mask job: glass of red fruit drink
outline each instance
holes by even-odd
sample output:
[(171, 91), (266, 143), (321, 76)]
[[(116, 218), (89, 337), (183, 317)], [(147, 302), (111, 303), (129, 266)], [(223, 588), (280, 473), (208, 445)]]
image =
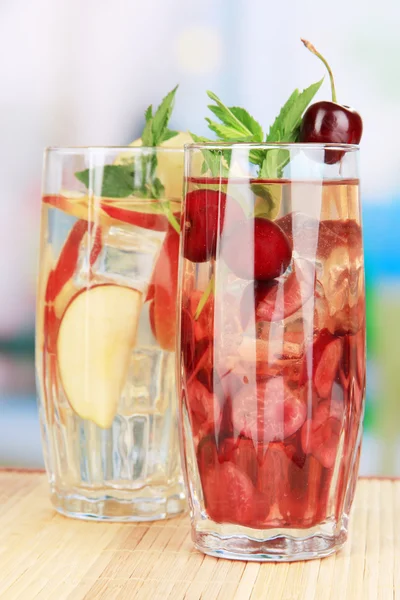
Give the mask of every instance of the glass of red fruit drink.
[[(178, 355), (178, 388), (180, 392), (180, 425), (185, 475), (189, 497), (193, 540), (199, 550), (216, 556), (248, 560), (299, 560), (325, 556), (340, 548), (347, 538), (348, 515), (353, 501), (361, 444), (365, 383), (365, 303), (363, 249), (360, 213), (357, 146), (328, 144), (241, 144), (194, 144), (186, 147), (185, 188), (182, 221)], [(254, 163), (265, 164), (267, 177), (255, 173)]]
[(175, 377), (176, 297), (183, 162), (183, 149), (123, 148), (49, 148), (45, 156), (40, 265), (37, 313), (36, 360), (40, 415), (45, 461), (50, 483), (52, 502), (59, 512), (73, 517), (118, 520), (162, 519), (180, 513), (186, 506), (179, 452)]

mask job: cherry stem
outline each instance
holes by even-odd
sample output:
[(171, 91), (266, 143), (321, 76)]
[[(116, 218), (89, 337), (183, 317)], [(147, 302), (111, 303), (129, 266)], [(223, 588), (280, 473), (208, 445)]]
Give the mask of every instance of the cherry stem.
[(313, 44), (306, 40), (301, 38), (301, 40), (307, 49), (315, 55), (322, 61), (326, 68), (328, 72), (330, 79), (332, 95), (332, 101), (336, 103), (337, 101), (335, 86), (333, 74), (331, 69), (328, 63), (324, 57), (317, 51)]

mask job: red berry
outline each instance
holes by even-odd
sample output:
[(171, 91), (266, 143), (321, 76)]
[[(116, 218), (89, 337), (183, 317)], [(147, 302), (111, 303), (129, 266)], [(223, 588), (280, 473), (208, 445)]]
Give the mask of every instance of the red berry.
[(231, 270), (239, 277), (243, 279), (262, 281), (269, 281), (279, 276), (285, 272), (291, 261), (292, 253), (290, 244), (285, 234), (275, 222), (262, 218), (254, 218), (256, 219), (242, 222), (227, 234), (223, 241), (222, 251), (225, 261)]
[(263, 501), (262, 511), (261, 515), (266, 519), (271, 510), (275, 506), (281, 509), (281, 505), (288, 496), (291, 495), (289, 472), (292, 461), (285, 451), (285, 446), (281, 443), (270, 443), (265, 449), (258, 471), (257, 489), (262, 495)]
[(315, 274), (313, 265), (306, 261), (296, 260), (292, 273), (286, 278), (284, 282), (276, 280), (268, 282), (253, 282), (248, 285), (244, 291), (241, 303), (241, 314), (242, 324), (244, 329), (252, 318), (257, 322), (263, 321), (268, 322), (281, 320), (286, 318), (296, 312), (310, 298), (314, 291)]
[(221, 416), (221, 410), (218, 398), (212, 393), (201, 383), (196, 378), (187, 386), (187, 402), (192, 424), (196, 430), (202, 425), (206, 424), (210, 426), (210, 429), (214, 427), (216, 423), (219, 423)]
[(254, 502), (256, 491), (252, 482), (248, 475), (232, 462), (218, 456), (215, 440), (210, 436), (202, 439), (198, 447), (197, 458), (206, 510), (210, 518), (217, 522), (224, 523), (234, 523), (246, 526), (254, 526), (255, 522), (254, 515)]
[[(334, 336), (326, 329), (323, 329), (313, 343), (311, 356), (312, 364), (313, 382), (319, 398), (326, 398), (331, 394), (333, 383), (337, 373), (342, 354), (342, 343), (340, 339)], [(305, 361), (302, 380), (305, 382), (308, 376), (307, 371), (307, 365)]]
[(285, 384), (283, 377), (275, 377), (264, 383), (255, 386), (251, 385), (245, 386), (234, 399), (233, 406), (233, 421), (236, 432), (252, 439), (256, 443), (266, 444), (271, 441), (281, 441), (295, 433), (303, 424), (306, 418), (306, 407), (305, 403), (298, 393), (289, 389)]
[(257, 455), (255, 446), (252, 440), (244, 438), (240, 438), (227, 437), (223, 441), (217, 452), (224, 461), (229, 461), (239, 468), (241, 472), (245, 473), (251, 480), (255, 486), (257, 482)]
[(244, 215), (242, 210), (235, 200), (227, 196), (224, 192), (204, 188), (189, 192), (185, 199), (185, 209), (183, 223), (183, 254), (185, 258), (193, 262), (205, 262), (215, 257), (218, 238), (224, 228), (229, 222), (234, 223), (243, 219)]
[(305, 453), (312, 454), (325, 468), (332, 468), (335, 462), (341, 431), (343, 424), (343, 404), (337, 401), (325, 400), (318, 404), (312, 419), (309, 419), (303, 426), (301, 433), (302, 446)]
[[(324, 143), (345, 144), (358, 144), (361, 138), (363, 129), (361, 116), (353, 109), (347, 106), (336, 103), (336, 93), (334, 80), (332, 71), (327, 61), (316, 49), (311, 43), (306, 40), (302, 40), (305, 46), (315, 55), (321, 60), (327, 69), (330, 78), (332, 93), (332, 101), (323, 101), (317, 102), (308, 107), (303, 117), (300, 132), (300, 142), (326, 144)], [(325, 152), (325, 162), (328, 164), (333, 164), (339, 161), (342, 157), (344, 153), (338, 150), (331, 150), (327, 149)]]
[(361, 117), (358, 112), (351, 108), (331, 101), (320, 101), (309, 106), (303, 118), (300, 134), (300, 142), (325, 143), (358, 144), (361, 139), (363, 126)]

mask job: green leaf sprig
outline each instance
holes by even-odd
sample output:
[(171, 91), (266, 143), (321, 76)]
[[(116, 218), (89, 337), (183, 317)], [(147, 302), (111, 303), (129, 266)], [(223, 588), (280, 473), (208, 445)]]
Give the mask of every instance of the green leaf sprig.
[[(244, 109), (237, 107), (227, 107), (215, 93), (208, 91), (208, 97), (214, 102), (207, 107), (219, 121), (206, 117), (209, 129), (217, 136), (217, 140), (226, 143), (238, 143), (242, 142), (257, 143), (293, 143), (298, 141), (303, 114), (320, 88), (324, 78), (301, 91), (295, 89), (283, 106), (265, 136), (261, 124)], [(249, 161), (258, 168), (257, 175), (259, 179), (275, 180), (282, 177), (283, 170), (290, 160), (290, 155), (287, 149), (277, 147), (268, 150), (256, 149), (249, 149)], [(255, 182), (251, 184), (252, 192), (261, 200), (254, 208), (254, 215), (272, 219), (276, 217), (279, 212), (281, 201), (281, 190), (277, 186), (262, 182)], [(203, 149), (203, 165), (202, 172), (210, 171), (213, 177), (224, 177), (229, 176), (230, 157), (230, 150)], [(207, 300), (215, 285), (215, 275), (213, 275), (201, 299), (194, 318), (198, 319)], [(191, 134), (194, 140), (198, 142), (212, 142), (213, 140)]]
[[(208, 106), (209, 110), (216, 116), (219, 122), (206, 118), (210, 130), (217, 135), (217, 140), (225, 143), (246, 142), (261, 143), (266, 142), (292, 143), (298, 141), (299, 134), (302, 117), (306, 109), (322, 85), (323, 79), (307, 87), (301, 92), (297, 89), (293, 92), (281, 109), (265, 137), (262, 126), (245, 109), (237, 107), (227, 107), (213, 92), (207, 91), (208, 97), (215, 103)], [(289, 154), (287, 150), (278, 148), (266, 150), (250, 150), (249, 157), (250, 161), (259, 168), (258, 173), (258, 178), (273, 179), (281, 177), (282, 171), (289, 159)], [(218, 151), (211, 150), (206, 153), (214, 153), (214, 158), (204, 157), (206, 168), (210, 169), (213, 176), (218, 175)], [(200, 138), (192, 134), (196, 141), (207, 142), (213, 141), (204, 137)]]
[(145, 110), (145, 125), (141, 136), (143, 146), (155, 147), (177, 135), (178, 131), (173, 131), (168, 128), (169, 121), (172, 114), (175, 97), (178, 85), (165, 96), (154, 114), (152, 104)]
[[(140, 154), (141, 165), (139, 169), (134, 158), (130, 158), (120, 164), (108, 165), (101, 167), (83, 170), (75, 173), (76, 178), (84, 184), (87, 189), (91, 188), (96, 181), (101, 181), (101, 196), (111, 198), (125, 198), (133, 195), (142, 199), (162, 200), (161, 205), (166, 216), (173, 227), (179, 232), (179, 226), (170, 208), (168, 201), (163, 198), (165, 189), (160, 179), (155, 176), (157, 165), (157, 152), (150, 152), (146, 154)], [(163, 142), (175, 137), (179, 132), (168, 129), (168, 125), (173, 109), (175, 97), (178, 85), (165, 96), (154, 113), (152, 104), (145, 110), (145, 125), (141, 137), (143, 147), (157, 147)], [(149, 202), (149, 210), (159, 213), (159, 206), (153, 204), (153, 210)]]

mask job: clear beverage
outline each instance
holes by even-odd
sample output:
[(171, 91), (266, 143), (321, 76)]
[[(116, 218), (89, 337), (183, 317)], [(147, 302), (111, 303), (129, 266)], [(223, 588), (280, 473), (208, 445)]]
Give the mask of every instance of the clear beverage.
[[(167, 197), (168, 183), (164, 180), (163, 193), (156, 199), (143, 192), (143, 183), (155, 181), (154, 167), (148, 165), (147, 156), (158, 156), (161, 151), (125, 150), (128, 164), (134, 163), (138, 190), (123, 198), (106, 197), (104, 193), (107, 176), (124, 177), (121, 171), (107, 171), (103, 163), (115, 165), (122, 150), (104, 150), (100, 155), (94, 150), (49, 151), (47, 156), (42, 211), (41, 263), (38, 300), (36, 360), (41, 424), (46, 466), (49, 476), (53, 504), (59, 512), (75, 517), (117, 520), (143, 520), (169, 517), (180, 513), (185, 508), (185, 500), (177, 434), (177, 410), (174, 357), (176, 320), (175, 314), (179, 236), (173, 215), (180, 212), (180, 197)], [(89, 164), (99, 165), (101, 169), (92, 171), (98, 182), (94, 187), (85, 188), (74, 175)], [(182, 162), (184, 153), (175, 151)]]
[[(363, 252), (357, 179), (343, 177), (266, 180), (242, 177), (219, 178), (189, 176), (186, 186), (182, 251), (180, 373), (182, 391), (181, 420), (186, 475), (189, 487), (194, 541), (199, 550), (215, 555), (252, 560), (295, 560), (327, 555), (342, 545), (347, 536), (347, 520), (354, 494), (361, 442), (365, 384), (365, 302)], [(280, 199), (268, 217), (259, 208), (266, 200)], [(205, 218), (192, 219), (192, 203), (204, 207)], [(209, 231), (205, 241), (196, 228), (202, 224)]]

